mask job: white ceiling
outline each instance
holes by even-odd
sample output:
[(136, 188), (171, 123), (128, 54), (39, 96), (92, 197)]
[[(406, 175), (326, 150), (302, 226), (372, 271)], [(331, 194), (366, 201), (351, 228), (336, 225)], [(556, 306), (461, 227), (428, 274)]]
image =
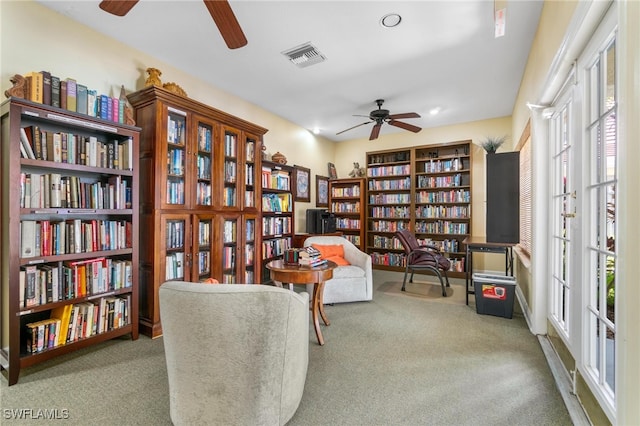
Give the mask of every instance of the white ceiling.
[[(505, 37), (494, 38), (493, 0), (393, 1), (309, 1), (236, 0), (229, 2), (248, 40), (247, 46), (233, 50), (227, 48), (205, 6), (201, 0), (175, 1), (142, 0), (124, 17), (113, 16), (98, 8), (99, 1), (58, 1), (40, 0), (42, 4), (175, 67), (308, 129), (319, 128), (321, 136), (337, 141), (368, 137), (373, 123), (336, 136), (338, 132), (369, 120), (353, 114), (366, 115), (376, 107), (375, 99), (385, 99), (384, 107), (392, 113), (417, 112), (423, 117), (400, 120), (425, 128), (506, 116), (511, 114), (542, 7), (542, 1), (500, 0), (507, 8)], [(327, 57), (327, 61), (305, 68), (298, 68), (280, 53), (309, 41)], [(403, 22), (396, 28), (383, 28), (379, 22), (382, 16), (392, 12), (400, 14)], [(380, 135), (405, 131), (385, 124)], [(434, 117), (428, 113), (434, 107), (442, 110)]]

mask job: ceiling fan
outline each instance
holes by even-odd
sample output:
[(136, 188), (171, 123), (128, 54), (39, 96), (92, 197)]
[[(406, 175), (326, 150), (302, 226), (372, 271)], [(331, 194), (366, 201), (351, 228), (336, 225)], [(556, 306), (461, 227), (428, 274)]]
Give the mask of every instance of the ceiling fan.
[[(207, 8), (227, 45), (231, 49), (241, 48), (247, 44), (246, 38), (227, 0), (203, 0)], [(136, 4), (140, 0), (102, 0), (98, 6), (103, 10), (117, 16), (125, 16)]]
[(419, 132), (421, 128), (401, 121), (397, 121), (397, 119), (411, 118), (420, 118), (421, 116), (415, 112), (396, 114), (389, 114), (389, 110), (381, 108), (384, 102), (383, 98), (375, 101), (379, 109), (370, 112), (369, 117), (370, 121), (365, 122), (339, 132), (336, 135), (346, 132), (353, 129), (370, 123), (375, 122), (370, 135), (369, 140), (373, 140), (377, 138), (383, 123), (387, 123), (390, 125), (404, 129), (415, 133)]

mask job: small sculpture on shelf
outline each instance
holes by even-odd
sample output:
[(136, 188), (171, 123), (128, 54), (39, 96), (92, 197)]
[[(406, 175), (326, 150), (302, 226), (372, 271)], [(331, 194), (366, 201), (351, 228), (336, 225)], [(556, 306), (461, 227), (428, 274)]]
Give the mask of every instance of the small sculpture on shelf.
[(160, 77), (162, 73), (159, 69), (151, 67), (150, 67), (146, 69), (146, 71), (149, 75), (145, 82), (145, 87), (154, 86), (158, 87), (162, 87), (162, 83)]
[(188, 97), (186, 92), (177, 84), (172, 82), (168, 82), (163, 84), (162, 87), (167, 90), (173, 93), (177, 94), (181, 96)]
[(27, 98), (25, 91), (25, 78), (19, 74), (15, 74), (14, 76), (10, 78), (10, 82), (14, 85), (10, 89), (5, 90), (5, 95), (8, 99), (10, 97), (23, 98)]
[(124, 104), (124, 124), (135, 126), (134, 112), (132, 107), (128, 101), (125, 89), (123, 84), (120, 91), (119, 101)]
[(353, 169), (349, 174), (350, 177), (364, 177), (365, 175), (365, 170), (364, 168), (359, 166), (359, 162), (355, 162), (353, 163), (354, 167)]
[(287, 164), (287, 160), (283, 153), (279, 153), (281, 152), (276, 152), (276, 153), (272, 155), (272, 161), (279, 164), (285, 165)]

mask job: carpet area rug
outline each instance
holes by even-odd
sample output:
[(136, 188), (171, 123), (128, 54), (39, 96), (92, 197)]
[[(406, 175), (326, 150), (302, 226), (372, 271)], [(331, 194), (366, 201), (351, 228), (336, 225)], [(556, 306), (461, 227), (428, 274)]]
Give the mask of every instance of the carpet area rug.
[[(463, 305), (465, 304), (465, 289), (464, 285), (451, 284), (451, 286), (446, 289), (447, 297), (443, 297), (440, 283), (425, 281), (416, 281), (415, 279), (413, 283), (406, 282), (405, 291), (401, 291), (402, 286), (402, 282), (387, 281), (380, 285), (379, 290), (388, 295), (393, 296), (404, 297), (432, 302)], [(475, 306), (472, 294), (469, 300), (470, 305)]]

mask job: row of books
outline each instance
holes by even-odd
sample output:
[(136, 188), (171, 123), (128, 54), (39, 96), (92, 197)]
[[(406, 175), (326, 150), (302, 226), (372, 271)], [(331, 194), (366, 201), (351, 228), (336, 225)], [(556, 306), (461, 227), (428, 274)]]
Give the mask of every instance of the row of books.
[(184, 269), (185, 265), (184, 260), (184, 252), (174, 252), (170, 253), (167, 253), (165, 257), (165, 280), (180, 279), (184, 277)]
[(416, 221), (416, 233), (444, 234), (459, 234), (463, 235), (468, 233), (468, 227), (467, 223), (454, 222), (438, 220), (439, 221), (431, 222)]
[(237, 136), (232, 133), (225, 133), (224, 150), (224, 155), (227, 157), (237, 157)]
[(361, 209), (360, 202), (356, 201), (357, 202), (331, 202), (331, 211), (335, 213), (359, 213)]
[(394, 166), (389, 166), (369, 167), (367, 170), (367, 176), (370, 177), (393, 176), (404, 175), (410, 175), (410, 165), (396, 165)]
[(167, 173), (171, 175), (178, 176), (184, 176), (185, 154), (183, 149), (168, 149), (167, 154)]
[(128, 260), (113, 259), (102, 257), (77, 261), (62, 261), (54, 263), (39, 265), (28, 265), (22, 268), (19, 275), (20, 295), (20, 307), (32, 307), (91, 295), (95, 295), (125, 288), (132, 287), (132, 262)]
[(118, 175), (109, 177), (106, 182), (82, 182), (78, 176), (67, 176), (56, 173), (41, 174), (37, 173), (20, 173), (20, 208), (69, 208), (92, 209), (130, 209), (132, 205), (132, 194), (129, 182)]
[(212, 141), (212, 129), (208, 127), (198, 126), (198, 151), (203, 152), (211, 153)]
[(380, 180), (369, 180), (368, 186), (370, 190), (411, 190), (411, 182), (410, 178), (402, 178), (404, 179)]
[(212, 184), (205, 182), (198, 182), (196, 185), (196, 203), (199, 205), (212, 205)]
[(360, 197), (360, 185), (355, 185), (350, 187), (332, 187), (332, 197)]
[(454, 206), (432, 205), (426, 205), (416, 207), (416, 218), (445, 218), (466, 219), (470, 218), (470, 206)]
[(223, 227), (223, 243), (235, 243), (237, 234), (237, 222), (234, 220), (225, 220)]
[(463, 161), (457, 157), (453, 159), (445, 160), (430, 160), (424, 163), (424, 172), (429, 173), (449, 172), (454, 171), (459, 171), (464, 169)]
[(262, 235), (279, 235), (284, 234), (291, 233), (292, 229), (292, 221), (290, 217), (263, 217), (262, 221), (263, 223), (263, 228)]
[(130, 321), (130, 296), (121, 296), (119, 297), (106, 297), (94, 302), (87, 302), (66, 305), (52, 310), (50, 319), (26, 324), (25, 329), (26, 352), (33, 354), (57, 347), (128, 325)]
[(222, 205), (226, 207), (229, 207), (236, 206), (237, 203), (236, 198), (236, 188), (227, 186), (223, 189), (222, 194)]
[(168, 180), (166, 186), (166, 192), (167, 190), (166, 199), (166, 204), (184, 204), (184, 189), (185, 185), (184, 180), (180, 179), (178, 180)]
[(273, 170), (269, 167), (262, 167), (262, 187), (268, 189), (274, 189), (287, 191), (290, 190), (290, 173), (286, 171), (277, 169)]
[(197, 159), (197, 178), (200, 179), (211, 180), (211, 165), (212, 167), (211, 157), (206, 155), (198, 154)]
[(459, 173), (454, 175), (438, 176), (429, 176), (421, 175), (417, 176), (417, 188), (428, 188), (449, 187), (453, 187), (462, 186), (463, 182), (463, 176)]
[(387, 218), (410, 219), (410, 208), (407, 206), (389, 206), (387, 207), (374, 207), (370, 209), (372, 219), (373, 218)]
[(369, 204), (373, 205), (376, 204), (411, 204), (411, 197), (409, 193), (396, 193), (394, 194), (371, 194), (369, 197)]
[(421, 203), (456, 203), (454, 202), (462, 203), (466, 203), (470, 202), (470, 191), (461, 189), (459, 190), (442, 191), (434, 192), (424, 191), (420, 191), (416, 193), (416, 202)]
[(224, 246), (222, 252), (222, 268), (225, 270), (230, 270), (235, 269), (236, 264), (235, 251), (235, 247), (231, 246)]
[(262, 210), (265, 212), (291, 212), (292, 205), (291, 200), (291, 193), (262, 193)]
[(124, 123), (124, 112), (127, 102), (126, 97), (111, 97), (105, 94), (98, 94), (96, 90), (91, 89), (71, 78), (63, 79), (47, 71), (25, 73), (25, 97), (31, 101), (91, 116), (118, 123)]
[(167, 142), (173, 144), (184, 145), (185, 141), (185, 135), (186, 121), (183, 116), (178, 116), (170, 115), (168, 119), (167, 127)]
[(361, 223), (359, 219), (344, 218), (336, 218), (336, 228), (341, 229), (359, 229), (361, 225)]
[(132, 247), (132, 222), (123, 220), (101, 220), (97, 219), (83, 220), (77, 218), (59, 221), (43, 220), (22, 220), (20, 224), (20, 253), (22, 258), (83, 253), (112, 250), (126, 249)]
[(376, 220), (370, 222), (370, 230), (380, 232), (396, 232), (396, 231), (409, 228), (408, 222), (398, 221)]
[(263, 241), (262, 245), (262, 249), (263, 259), (270, 259), (270, 258), (282, 255), (287, 249), (291, 248), (292, 243), (292, 239), (289, 237), (283, 237), (285, 238), (280, 238)]
[(129, 138), (125, 140), (101, 141), (94, 136), (81, 135), (70, 132), (56, 132), (44, 130), (36, 125), (20, 128), (20, 148), (22, 158), (57, 162), (58, 163), (76, 164), (89, 166), (122, 170), (133, 170), (133, 140)]

